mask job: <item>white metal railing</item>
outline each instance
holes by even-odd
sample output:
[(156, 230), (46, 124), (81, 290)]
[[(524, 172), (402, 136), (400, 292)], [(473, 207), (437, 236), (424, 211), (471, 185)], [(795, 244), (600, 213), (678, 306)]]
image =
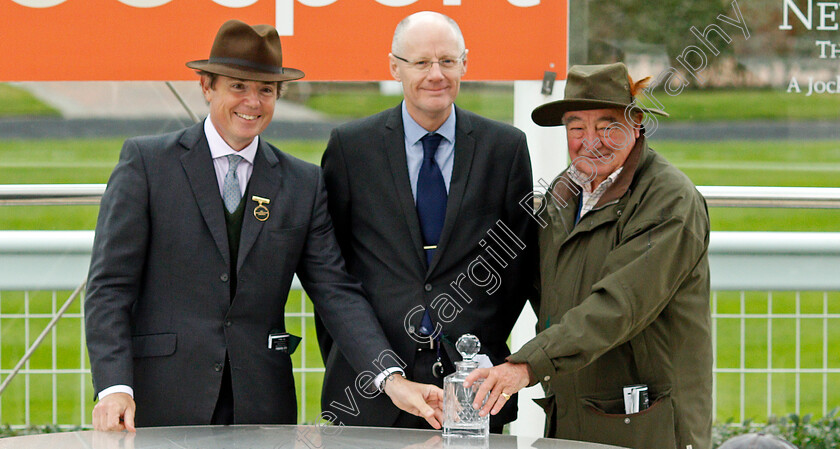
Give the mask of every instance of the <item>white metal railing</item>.
[[(31, 275), (24, 275), (24, 279), (33, 279), (38, 286), (52, 285), (51, 290), (35, 289), (20, 289), (21, 279), (5, 275), (19, 253), (5, 251), (9, 248), (16, 250), (21, 247), (20, 242), (40, 240), (36, 235), (52, 231), (20, 231), (31, 235), (18, 238), (13, 231), (0, 231), (0, 270), (4, 275), (0, 277), (0, 359), (3, 363), (0, 371), (0, 425), (9, 424), (16, 428), (32, 425), (51, 424), (66, 428), (90, 426), (90, 415), (93, 405), (90, 374), (84, 334), (84, 305), (82, 300), (73, 302), (80, 294), (82, 286), (70, 293), (68, 285), (52, 281), (45, 283)], [(308, 356), (306, 345), (317, 345), (317, 341), (305, 338), (305, 343), (293, 356), (293, 373), (297, 376), (299, 421), (303, 423), (317, 422), (320, 409), (311, 410), (308, 389), (311, 384), (319, 385), (324, 369), (321, 358)], [(314, 312), (299, 281), (295, 276), (286, 310), (287, 330), (305, 336), (313, 325)], [(71, 259), (65, 259), (64, 263), (69, 272), (86, 271), (87, 263), (80, 267)], [(73, 344), (78, 355), (69, 357), (63, 351), (62, 345)], [(58, 404), (72, 404), (73, 413), (63, 413)], [(54, 325), (60, 320), (67, 325), (59, 329)], [(39, 355), (40, 362), (33, 362), (30, 357)], [(36, 256), (49, 258), (46, 252), (42, 251)], [(89, 235), (92, 244), (92, 231), (78, 231)], [(37, 407), (42, 407), (41, 413), (32, 414)], [(7, 245), (10, 239), (15, 240), (15, 244)], [(13, 284), (6, 284), (12, 278)], [(6, 368), (16, 362), (13, 368)]]
[(761, 207), (784, 208), (840, 208), (840, 188), (812, 187), (764, 187), (742, 186), (699, 186), (698, 189), (705, 197), (709, 206), (716, 207)]
[[(840, 267), (840, 233), (766, 233), (712, 232), (710, 247), (710, 260), (712, 276), (713, 343), (715, 350), (715, 410), (726, 408), (734, 418), (754, 417), (760, 419), (773, 412), (801, 411), (803, 391), (814, 395), (813, 382), (802, 383), (803, 376), (819, 378), (820, 407), (805, 412), (822, 413), (840, 404), (833, 402), (829, 385), (835, 375), (840, 381), (840, 363), (833, 363), (828, 349), (832, 345), (840, 345), (840, 336), (830, 339), (829, 330), (840, 324), (840, 276), (835, 275)], [(25, 349), (30, 347), (28, 334), (33, 333), (31, 321), (52, 319), (57, 311), (53, 305), (51, 314), (31, 312), (32, 300), (28, 299), (22, 312), (7, 312), (5, 302), (8, 291), (19, 291), (27, 284), (34, 286), (25, 291), (44, 289), (64, 291), (71, 289), (77, 280), (85, 277), (94, 231), (0, 231), (0, 323), (7, 328), (12, 321), (25, 321)], [(306, 338), (295, 365), (299, 388), (301, 419), (311, 422), (317, 419), (317, 411), (307, 410), (309, 377), (318, 376), (324, 371), (319, 357), (307, 357), (307, 347), (318, 343)], [(29, 378), (34, 375), (80, 375), (90, 382), (84, 359), (70, 367), (53, 366), (47, 369), (32, 369), (27, 362), (21, 371), (25, 399), (30, 397)], [(312, 320), (311, 305), (301, 290), (302, 301), (292, 304), (287, 317), (298, 322), (301, 335), (306, 336)], [(776, 360), (775, 354), (779, 332), (792, 336), (794, 361)], [(766, 394), (761, 395), (760, 415), (747, 394), (751, 382), (759, 377), (766, 386)], [(750, 356), (758, 327), (763, 334), (763, 343), (758, 345), (764, 354), (761, 365), (750, 361)], [(802, 295), (819, 295), (823, 304), (819, 310), (802, 310)], [(789, 400), (774, 400), (786, 384), (776, 379), (782, 376), (792, 377)], [(77, 312), (65, 317), (79, 320), (76, 339), (84, 354), (82, 311)], [(822, 332), (817, 340), (810, 334), (803, 336), (803, 323), (818, 322)], [(813, 347), (819, 347), (821, 358), (817, 364), (803, 362), (801, 357)], [(81, 385), (78, 400), (90, 407), (89, 385)], [(50, 281), (32, 267), (42, 267), (46, 272), (67, 274)], [(783, 311), (773, 309), (785, 295), (796, 297), (784, 299), (794, 305)], [(733, 398), (726, 395), (729, 390), (737, 391), (737, 404), (726, 406)], [(774, 405), (790, 404), (791, 409), (774, 409)], [(721, 355), (738, 351), (728, 362)], [(55, 359), (56, 344), (54, 336), (51, 358)], [(87, 414), (81, 422), (55, 424), (87, 424)], [(7, 376), (12, 370), (2, 368), (0, 375)], [(50, 387), (55, 393), (58, 389), (54, 381)], [(54, 392), (52, 405), (60, 399)], [(0, 396), (0, 413), (5, 398)], [(25, 424), (30, 424), (28, 411)]]
[[(697, 186), (698, 190), (703, 194), (710, 206), (717, 207), (830, 208), (840, 208), (840, 188), (810, 187), (711, 186)], [(10, 205), (97, 204), (105, 189), (105, 184), (22, 184), (20, 185), (0, 185), (0, 205)]]
[[(836, 329), (840, 322), (840, 296), (835, 292), (775, 292), (771, 291), (751, 292), (742, 291), (730, 292), (730, 310), (721, 311), (721, 292), (715, 290), (712, 295), (713, 343), (716, 363), (714, 369), (715, 396), (715, 412), (720, 401), (720, 391), (737, 387), (737, 415), (725, 416), (742, 422), (746, 419), (794, 412), (798, 414), (809, 413), (825, 415), (828, 411), (840, 405), (840, 399), (829, 386), (840, 382), (840, 361), (832, 357), (840, 344), (840, 337), (831, 335), (828, 329)], [(721, 328), (729, 328), (727, 341), (737, 339), (737, 354), (732, 345), (719, 345)], [(819, 405), (802, 408), (803, 396), (820, 397)], [(729, 362), (721, 366), (720, 351), (729, 351)], [(788, 303), (783, 307), (790, 310), (784, 312), (774, 311), (779, 302)], [(778, 346), (793, 346), (792, 350), (778, 350)], [(764, 384), (764, 391), (756, 391), (756, 385)], [(753, 400), (748, 399), (748, 391), (752, 389)], [(724, 375), (738, 378), (722, 379)], [(763, 401), (753, 399), (763, 395)], [(793, 338), (786, 342), (784, 337)], [(785, 388), (791, 383), (793, 388)]]
[(18, 185), (0, 185), (0, 205), (65, 205), (98, 204), (105, 189), (106, 184), (20, 184)]

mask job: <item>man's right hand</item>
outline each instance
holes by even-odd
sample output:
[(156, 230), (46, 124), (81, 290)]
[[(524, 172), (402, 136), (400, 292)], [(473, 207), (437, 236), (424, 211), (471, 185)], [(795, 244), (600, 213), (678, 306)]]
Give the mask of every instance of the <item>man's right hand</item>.
[(102, 398), (93, 409), (92, 420), (94, 426), (94, 430), (105, 431), (118, 431), (127, 430), (131, 432), (136, 432), (134, 421), (136, 405), (131, 395), (124, 393), (112, 393)]
[(397, 374), (391, 374), (392, 378), (385, 383), (384, 391), (397, 407), (413, 415), (424, 418), (433, 428), (440, 429), (443, 421), (443, 390), (435, 385), (423, 384), (410, 381)]

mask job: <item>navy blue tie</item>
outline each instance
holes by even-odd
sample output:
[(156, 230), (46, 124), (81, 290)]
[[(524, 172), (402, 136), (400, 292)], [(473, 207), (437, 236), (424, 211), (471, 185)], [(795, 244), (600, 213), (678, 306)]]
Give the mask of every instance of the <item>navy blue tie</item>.
[[(440, 134), (435, 133), (425, 135), (421, 140), (423, 147), (423, 160), (418, 176), (416, 192), (417, 196), (416, 205), (422, 233), (427, 265), (430, 265), (436, 251), (446, 214), (447, 193), (445, 183), (441, 172), (434, 158), (437, 149), (442, 139)], [(431, 335), (433, 331), (433, 324), (428, 310), (426, 310), (422, 319), (420, 329), (421, 335)]]
[(421, 229), (427, 262), (430, 265), (438, 243), (445, 219), (447, 198), (447, 192), (443, 177), (434, 157), (442, 138), (440, 134), (426, 134), (421, 140), (423, 147), (423, 161), (418, 175), (416, 192), (417, 196), (416, 205)]

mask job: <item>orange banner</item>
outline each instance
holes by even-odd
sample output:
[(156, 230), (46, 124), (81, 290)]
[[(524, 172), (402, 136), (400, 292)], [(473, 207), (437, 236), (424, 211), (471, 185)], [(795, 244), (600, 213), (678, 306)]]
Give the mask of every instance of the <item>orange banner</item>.
[(391, 79), (387, 66), (387, 56), (395, 26), (405, 16), (421, 10), (434, 10), (450, 16), (460, 24), (469, 51), (468, 80), (541, 80), (544, 70), (566, 73), (568, 1), (548, 0), (0, 0), (3, 24), (0, 32), (0, 81), (119, 80), (193, 80), (196, 75), (183, 64), (188, 61), (207, 58), (216, 32), (224, 21), (235, 18), (250, 24), (264, 23), (275, 24), (281, 32), (285, 65), (303, 70), (308, 81), (374, 81)]

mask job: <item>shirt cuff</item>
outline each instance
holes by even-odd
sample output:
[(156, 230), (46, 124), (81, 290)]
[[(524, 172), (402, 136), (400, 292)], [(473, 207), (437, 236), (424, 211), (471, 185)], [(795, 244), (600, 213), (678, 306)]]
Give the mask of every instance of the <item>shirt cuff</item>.
[(404, 378), (405, 374), (404, 370), (398, 367), (389, 367), (384, 370), (378, 375), (374, 378), (374, 383), (379, 391), (383, 391), (384, 383), (385, 379), (390, 375), (394, 373), (401, 373)]
[(115, 393), (126, 393), (130, 395), (133, 399), (134, 397), (133, 388), (129, 386), (125, 385), (114, 385), (104, 389), (98, 393), (98, 400), (102, 400), (106, 396)]

